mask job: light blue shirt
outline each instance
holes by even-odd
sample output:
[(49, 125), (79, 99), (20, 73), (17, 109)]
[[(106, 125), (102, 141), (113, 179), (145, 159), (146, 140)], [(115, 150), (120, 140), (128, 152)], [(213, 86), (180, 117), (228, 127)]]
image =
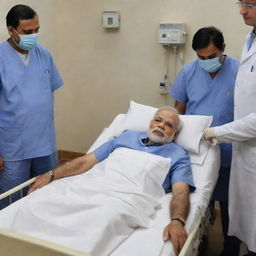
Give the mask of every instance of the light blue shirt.
[(52, 154), (56, 150), (55, 139), (54, 118), (53, 114), (54, 102), (53, 92), (58, 88), (64, 84), (55, 66), (50, 54), (46, 49), (39, 45), (29, 52), (30, 56), (29, 64), (26, 66), (20, 57), (7, 41), (0, 44), (0, 155), (7, 161), (14, 161), (44, 156)]
[(94, 151), (94, 153), (98, 161), (100, 162), (107, 158), (111, 152), (120, 147), (128, 148), (153, 154), (168, 158), (171, 158), (171, 166), (170, 170), (167, 175), (163, 184), (163, 187), (166, 193), (171, 192), (171, 185), (177, 182), (184, 182), (188, 184), (193, 191), (195, 189), (194, 185), (190, 163), (189, 156), (181, 147), (174, 143), (162, 144), (164, 145), (159, 144), (145, 145), (142, 140), (147, 138), (147, 134), (129, 131), (124, 131), (120, 136), (109, 141), (105, 143)]
[[(239, 62), (231, 57), (227, 57), (222, 67), (217, 74), (214, 79), (211, 78), (209, 73), (202, 69), (199, 65), (199, 61), (197, 60), (191, 62), (185, 65), (179, 73), (168, 94), (173, 97), (176, 101), (186, 103), (186, 109), (185, 114), (192, 115), (209, 115), (214, 117), (211, 126), (218, 126), (233, 121), (234, 115), (234, 89), (236, 76)], [(220, 146), (221, 148), (221, 167), (229, 167), (231, 163), (231, 157), (232, 149), (231, 144), (222, 143)]]
[(254, 40), (255, 40), (256, 36), (255, 31), (254, 33), (254, 29), (250, 34), (248, 38), (246, 43), (247, 45), (247, 50), (249, 51)]

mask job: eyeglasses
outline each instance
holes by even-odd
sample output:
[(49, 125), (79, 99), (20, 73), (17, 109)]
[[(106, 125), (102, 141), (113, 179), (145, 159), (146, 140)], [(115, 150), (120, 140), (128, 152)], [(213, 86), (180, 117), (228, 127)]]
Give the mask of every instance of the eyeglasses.
[(236, 3), (240, 9), (241, 8), (246, 9), (246, 10), (251, 9), (256, 6), (256, 3), (243, 3), (239, 1), (237, 2)]

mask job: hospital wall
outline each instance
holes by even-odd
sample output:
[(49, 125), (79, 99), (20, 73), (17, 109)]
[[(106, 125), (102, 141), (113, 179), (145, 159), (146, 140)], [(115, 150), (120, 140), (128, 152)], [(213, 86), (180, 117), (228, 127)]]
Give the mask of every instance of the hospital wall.
[[(173, 81), (176, 74), (183, 64), (196, 58), (195, 54), (191, 48), (191, 42), (193, 35), (200, 27), (213, 25), (223, 31), (226, 43), (226, 54), (239, 59), (242, 46), (246, 33), (251, 29), (244, 24), (234, 0), (216, 0), (212, 1), (204, 0), (185, 0), (181, 1), (171, 0), (48, 0), (41, 1), (37, 0), (18, 1), (9, 0), (0, 0), (0, 7), (1, 18), (3, 23), (6, 8), (17, 3), (29, 4), (39, 13), (41, 29), (40, 42), (50, 49), (66, 85), (55, 93), (55, 119), (58, 148), (68, 150), (85, 152), (102, 130), (109, 124), (116, 114), (127, 111), (130, 100), (158, 107), (167, 104), (173, 104), (173, 100), (159, 94), (159, 84), (163, 79), (168, 65), (169, 82)], [(176, 59), (177, 67), (174, 71), (175, 58), (172, 49), (165, 50), (158, 42), (158, 27), (160, 22), (179, 22), (186, 23), (187, 34), (185, 47), (181, 48)], [(120, 28), (116, 30), (107, 30), (102, 28), (102, 11), (120, 11)], [(168, 53), (168, 63), (165, 58)]]

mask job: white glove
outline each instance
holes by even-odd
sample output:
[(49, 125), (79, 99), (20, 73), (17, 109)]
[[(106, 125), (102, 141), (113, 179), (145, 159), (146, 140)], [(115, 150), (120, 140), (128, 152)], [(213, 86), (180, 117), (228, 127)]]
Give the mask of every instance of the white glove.
[(214, 128), (212, 127), (210, 128), (208, 128), (204, 130), (203, 135), (203, 136), (205, 140), (209, 140), (213, 138), (215, 138)]
[(218, 141), (217, 140), (215, 134), (214, 127), (209, 128), (205, 129), (203, 133), (203, 137), (204, 139), (209, 141), (212, 144), (216, 145)]

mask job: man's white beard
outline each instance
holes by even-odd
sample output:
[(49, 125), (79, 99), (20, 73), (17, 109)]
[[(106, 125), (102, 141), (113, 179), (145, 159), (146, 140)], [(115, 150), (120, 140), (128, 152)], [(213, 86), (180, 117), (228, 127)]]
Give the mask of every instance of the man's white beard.
[(163, 137), (161, 136), (159, 136), (156, 134), (152, 132), (158, 129), (155, 129), (149, 128), (147, 132), (148, 137), (150, 141), (154, 143), (165, 144), (172, 142), (174, 137), (174, 132), (172, 136), (168, 136), (166, 135), (161, 131), (164, 135)]

